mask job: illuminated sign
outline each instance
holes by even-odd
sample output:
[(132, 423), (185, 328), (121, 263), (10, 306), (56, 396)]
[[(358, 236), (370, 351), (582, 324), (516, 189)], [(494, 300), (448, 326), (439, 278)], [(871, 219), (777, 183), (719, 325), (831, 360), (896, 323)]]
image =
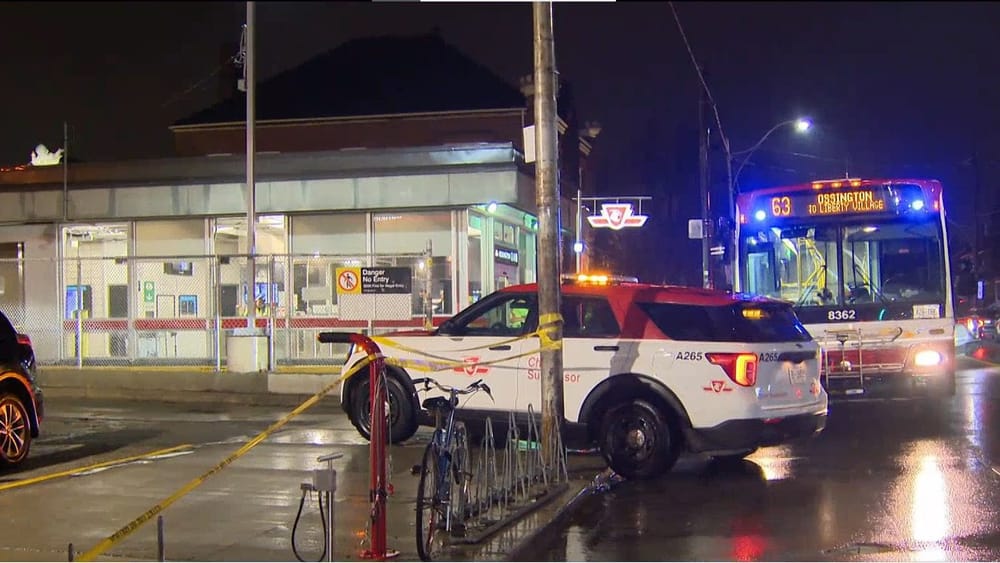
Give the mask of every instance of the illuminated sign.
[(39, 144), (31, 154), (31, 164), (34, 166), (50, 166), (60, 164), (63, 153), (63, 148), (58, 149), (55, 153), (50, 152), (44, 144)]
[(634, 214), (632, 203), (606, 203), (601, 205), (600, 215), (592, 215), (587, 217), (589, 224), (595, 228), (609, 228), (613, 230), (620, 230), (626, 227), (642, 227), (648, 218), (648, 216)]
[(864, 213), (885, 211), (887, 202), (881, 197), (877, 197), (873, 190), (861, 190), (857, 191), (829, 193), (822, 193), (816, 194), (815, 202), (808, 205), (807, 210), (808, 215), (828, 215), (844, 213)]
[(496, 247), (494, 250), (494, 257), (496, 262), (517, 266), (519, 263), (519, 256), (517, 250)]
[(770, 216), (779, 219), (787, 217), (821, 217), (835, 215), (882, 213), (895, 210), (895, 204), (886, 191), (874, 189), (848, 191), (800, 193), (772, 196), (766, 200), (769, 204), (764, 209)]

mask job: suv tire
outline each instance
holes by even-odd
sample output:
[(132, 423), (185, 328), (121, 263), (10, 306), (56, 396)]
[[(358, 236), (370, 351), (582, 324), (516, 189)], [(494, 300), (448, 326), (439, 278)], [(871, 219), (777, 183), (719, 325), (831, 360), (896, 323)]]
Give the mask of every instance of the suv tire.
[(680, 452), (679, 434), (665, 414), (658, 408), (645, 400), (633, 400), (612, 406), (605, 414), (601, 425), (600, 440), (601, 451), (611, 468), (617, 473), (629, 479), (647, 479), (656, 477), (666, 472), (674, 465)]
[[(385, 376), (389, 395), (389, 429), (390, 442), (394, 444), (402, 442), (413, 436), (418, 428), (415, 409), (412, 400), (399, 380), (391, 376)], [(370, 425), (369, 380), (367, 374), (363, 374), (363, 380), (351, 388), (350, 420), (359, 433), (366, 439), (370, 439)]]

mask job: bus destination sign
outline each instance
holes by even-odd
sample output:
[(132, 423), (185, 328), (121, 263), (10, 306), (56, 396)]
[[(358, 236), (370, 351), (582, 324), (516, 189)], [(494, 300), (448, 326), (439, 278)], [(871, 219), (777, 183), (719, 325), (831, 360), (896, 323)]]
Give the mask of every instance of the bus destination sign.
[(885, 198), (877, 197), (872, 189), (846, 192), (822, 193), (816, 194), (815, 202), (808, 205), (807, 210), (808, 215), (834, 215), (844, 213), (859, 213), (880, 212), (886, 210)]
[(794, 217), (833, 216), (845, 214), (855, 214), (882, 213), (890, 210), (885, 192), (881, 190), (867, 189), (834, 192), (803, 193), (774, 196), (770, 198), (770, 211), (772, 216), (776, 218)]

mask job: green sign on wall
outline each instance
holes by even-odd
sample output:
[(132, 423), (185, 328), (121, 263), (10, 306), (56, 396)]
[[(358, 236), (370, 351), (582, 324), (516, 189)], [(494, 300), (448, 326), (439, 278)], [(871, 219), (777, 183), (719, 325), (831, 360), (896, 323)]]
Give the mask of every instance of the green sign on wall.
[(149, 303), (155, 302), (155, 283), (152, 281), (144, 281), (143, 284), (143, 298), (144, 302)]

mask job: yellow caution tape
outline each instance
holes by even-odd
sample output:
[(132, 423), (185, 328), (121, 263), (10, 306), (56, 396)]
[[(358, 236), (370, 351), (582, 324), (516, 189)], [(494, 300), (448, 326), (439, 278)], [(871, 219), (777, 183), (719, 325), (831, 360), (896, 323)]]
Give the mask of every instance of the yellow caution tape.
[(141, 526), (154, 518), (165, 509), (202, 484), (210, 477), (217, 473), (244, 455), (268, 437), (275, 431), (312, 406), (335, 387), (368, 364), (375, 356), (369, 356), (361, 361), (336, 380), (309, 398), (284, 417), (273, 424), (246, 443), (242, 447), (200, 476), (190, 481), (175, 492), (114, 533), (80, 556), (77, 561), (90, 561), (130, 535)]
[(102, 462), (79, 468), (62, 471), (0, 485), (0, 491), (12, 489), (31, 485), (63, 477), (71, 476), (77, 474), (154, 457), (183, 450), (192, 450), (194, 446), (190, 444), (183, 444), (174, 447), (158, 450), (139, 455)]
[(459, 353), (473, 351), (507, 344), (535, 337), (539, 338), (540, 344), (539, 348), (495, 359), (478, 362), (459, 361), (451, 358), (426, 352), (413, 347), (404, 345), (386, 337), (372, 337), (372, 339), (383, 346), (396, 349), (431, 359), (432, 361), (412, 359), (385, 358), (386, 364), (416, 371), (429, 372), (443, 371), (458, 368), (470, 368), (500, 364), (516, 359), (536, 354), (544, 350), (560, 350), (562, 345), (561, 340), (558, 336), (558, 329), (563, 320), (560, 314), (547, 314), (540, 317), (541, 322), (538, 330), (520, 337), (479, 346), (450, 351)]

